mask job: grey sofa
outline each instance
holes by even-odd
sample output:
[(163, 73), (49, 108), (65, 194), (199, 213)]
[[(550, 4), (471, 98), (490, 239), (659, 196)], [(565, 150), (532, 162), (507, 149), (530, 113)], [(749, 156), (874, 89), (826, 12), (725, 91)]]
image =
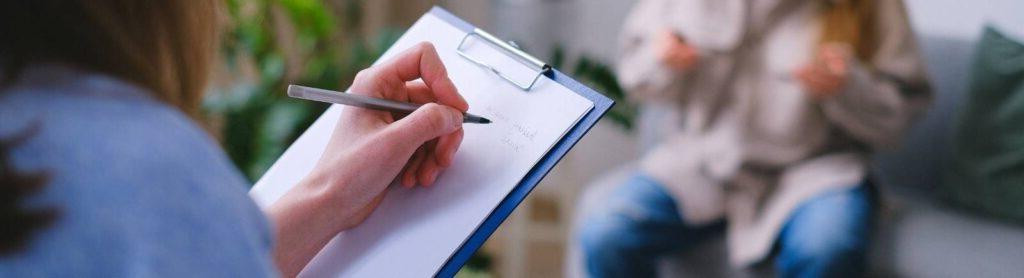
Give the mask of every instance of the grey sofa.
[[(878, 154), (873, 165), (873, 171), (882, 192), (885, 205), (873, 239), (869, 272), (871, 276), (890, 277), (1024, 277), (1024, 227), (1002, 222), (952, 208), (939, 199), (936, 193), (949, 153), (949, 140), (954, 120), (964, 99), (968, 77), (968, 67), (972, 58), (973, 42), (939, 37), (925, 37), (920, 39), (935, 91), (935, 101), (924, 119), (914, 126), (901, 146), (894, 150)], [(664, 276), (721, 277), (771, 276), (771, 267), (738, 270), (728, 268), (723, 238), (719, 237), (702, 244), (696, 248), (666, 259), (660, 266)], [(619, 183), (630, 170), (630, 166), (624, 166), (592, 182), (581, 199), (577, 212), (583, 212), (598, 204), (603, 194)], [(577, 242), (569, 242), (566, 275), (572, 277), (583, 276)], [(640, 123), (641, 144), (649, 144), (659, 137)]]

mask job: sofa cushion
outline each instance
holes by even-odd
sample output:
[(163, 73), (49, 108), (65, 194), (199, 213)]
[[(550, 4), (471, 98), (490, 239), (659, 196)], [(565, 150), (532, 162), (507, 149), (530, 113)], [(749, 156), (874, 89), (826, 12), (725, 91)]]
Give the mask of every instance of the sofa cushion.
[(953, 151), (950, 167), (941, 189), (947, 199), (959, 205), (1001, 217), (1020, 221), (1024, 219), (1024, 176), (1024, 44), (1008, 38), (991, 27), (987, 27), (976, 48), (974, 62), (972, 66), (967, 102), (957, 124), (952, 143)]

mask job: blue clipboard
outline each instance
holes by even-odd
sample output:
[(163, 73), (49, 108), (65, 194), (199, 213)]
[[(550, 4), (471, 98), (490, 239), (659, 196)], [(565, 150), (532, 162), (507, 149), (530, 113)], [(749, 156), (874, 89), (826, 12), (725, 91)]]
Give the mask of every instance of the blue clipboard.
[[(573, 79), (555, 68), (543, 72), (537, 78), (548, 78), (593, 102), (594, 106), (575, 126), (570, 129), (526, 175), (519, 183), (496, 207), (473, 233), (447, 261), (443, 267), (436, 273), (435, 277), (453, 277), (494, 232), (500, 225), (569, 151), (604, 115), (615, 103), (610, 99)], [(428, 12), (467, 33), (472, 33), (478, 30), (475, 26), (459, 18), (443, 8), (434, 7)], [(527, 85), (518, 85), (528, 90)]]

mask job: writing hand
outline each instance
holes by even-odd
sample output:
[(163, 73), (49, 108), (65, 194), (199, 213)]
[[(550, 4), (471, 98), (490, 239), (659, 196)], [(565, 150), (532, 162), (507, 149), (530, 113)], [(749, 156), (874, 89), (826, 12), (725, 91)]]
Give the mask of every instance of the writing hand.
[(407, 102), (427, 103), (414, 112), (401, 118), (388, 112), (349, 107), (344, 108), (323, 154), (310, 174), (271, 207), (267, 212), (277, 225), (278, 239), (274, 258), (284, 276), (296, 275), (322, 247), (337, 233), (355, 227), (366, 219), (382, 200), (388, 186), (399, 177), (405, 186), (432, 184), (440, 171), (452, 164), (456, 151), (462, 140), (462, 113), (468, 110), (468, 104), (458, 93), (434, 47), (427, 43), (422, 43), (390, 60), (359, 72), (351, 88), (352, 92), (369, 96)]

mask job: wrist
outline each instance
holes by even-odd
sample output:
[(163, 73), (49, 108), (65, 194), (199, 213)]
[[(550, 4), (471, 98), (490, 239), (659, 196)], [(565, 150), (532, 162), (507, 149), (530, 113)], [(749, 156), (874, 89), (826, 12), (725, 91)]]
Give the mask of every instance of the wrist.
[(322, 175), (319, 170), (314, 170), (311, 174), (299, 182), (289, 195), (296, 194), (296, 199), (304, 203), (303, 207), (309, 212), (309, 220), (321, 223), (325, 223), (331, 233), (337, 233), (347, 229), (349, 225), (346, 224), (349, 215), (353, 215), (352, 209), (346, 207), (347, 201), (342, 199), (344, 195), (341, 191), (349, 187), (350, 182), (346, 178), (340, 177), (339, 173), (332, 173), (335, 175)]
[(265, 211), (275, 225), (276, 243), (274, 254), (274, 259), (282, 273), (289, 277), (297, 274), (328, 241), (342, 231), (343, 222), (331, 205), (335, 203), (328, 186), (315, 177), (308, 177), (297, 184), (269, 208)]

